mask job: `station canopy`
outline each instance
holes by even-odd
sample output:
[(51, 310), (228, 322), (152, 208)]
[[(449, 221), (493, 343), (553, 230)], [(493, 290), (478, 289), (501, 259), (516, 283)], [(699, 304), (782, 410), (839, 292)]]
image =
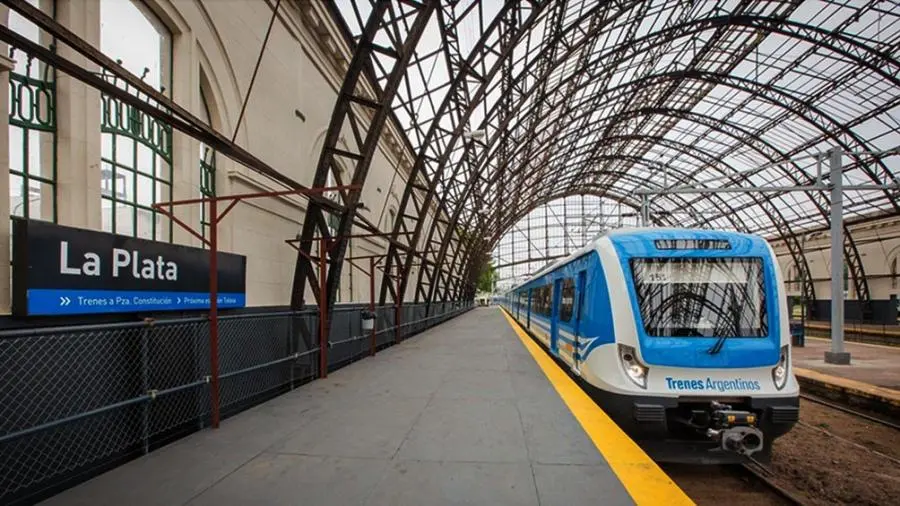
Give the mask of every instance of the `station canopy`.
[[(898, 213), (896, 178), (900, 140), (900, 4), (892, 1), (729, 1), (465, 0), (436, 2), (434, 12), (418, 39), (404, 48), (414, 53), (393, 102), (393, 122), (404, 132), (420, 170), (413, 172), (410, 194), (423, 194), (433, 187), (438, 205), (464, 233), (482, 238), (493, 249), (518, 221), (540, 206), (570, 195), (592, 195), (639, 212), (643, 192), (690, 186), (709, 188), (799, 187), (830, 183), (830, 151), (840, 148), (844, 186), (880, 185), (882, 189), (848, 190), (844, 193), (844, 219), (850, 222)], [(805, 232), (828, 228), (831, 197), (827, 191), (738, 193), (663, 192), (648, 198), (650, 224), (738, 230), (794, 241)], [(396, 48), (409, 33), (413, 7), (428, 2), (390, 2), (396, 27), (379, 32), (373, 43)], [(376, 1), (340, 0), (335, 8), (352, 38), (360, 39)], [(377, 58), (388, 68), (392, 56)]]

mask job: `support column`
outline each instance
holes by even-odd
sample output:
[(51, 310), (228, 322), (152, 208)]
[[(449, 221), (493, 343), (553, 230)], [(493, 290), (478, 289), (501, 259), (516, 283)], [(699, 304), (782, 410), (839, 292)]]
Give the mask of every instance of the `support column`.
[(825, 352), (825, 362), (831, 364), (850, 365), (850, 353), (844, 350), (844, 308), (843, 285), (843, 251), (842, 198), (843, 194), (842, 181), (842, 155), (841, 148), (836, 146), (831, 152), (830, 163), (831, 197), (831, 329), (831, 350)]
[[(168, 95), (177, 103), (184, 104), (199, 117), (203, 118), (205, 114), (200, 92), (200, 62), (194, 50), (197, 46), (196, 39), (190, 31), (172, 37), (172, 53), (174, 58), (170, 67), (173, 75), (179, 78), (173, 79)], [(200, 197), (200, 142), (189, 136), (174, 129), (172, 143), (172, 161), (170, 166), (172, 186), (172, 200), (182, 200)], [(200, 227), (203, 205), (192, 205), (173, 208), (176, 217), (194, 226)], [(202, 247), (202, 243), (181, 227), (172, 225), (173, 243)], [(170, 226), (169, 220), (161, 219), (162, 229), (167, 231)], [(225, 251), (227, 246), (219, 243), (219, 249)], [(161, 196), (159, 200), (164, 201), (169, 197)], [(229, 223), (234, 220), (224, 220)]]
[[(60, 71), (57, 75), (57, 204), (58, 222), (63, 225), (98, 230), (102, 229), (101, 214), (101, 175), (100, 92)], [(100, 0), (58, 0), (56, 5), (58, 21), (93, 46), (100, 47)], [(93, 71), (98, 71), (98, 67), (64, 44), (60, 44), (57, 49), (60, 55), (84, 66)]]
[[(14, 61), (6, 57), (8, 49), (6, 44), (0, 44), (0, 86), (4, 99), (0, 101), (0, 126), (4, 133), (0, 137), (0, 158), (6, 167), (5, 172), (0, 179), (0, 195), (4, 196), (7, 203), (0, 206), (0, 220), (4, 225), (0, 227), (0, 265), (10, 266), (10, 207), (9, 203), (10, 193), (9, 159), (8, 108), (9, 84), (9, 73), (14, 67)], [(9, 314), (11, 310), (10, 285), (10, 269), (5, 267), (0, 276), (0, 314)], [(8, 7), (0, 5), (0, 18), (5, 26), (8, 26)]]

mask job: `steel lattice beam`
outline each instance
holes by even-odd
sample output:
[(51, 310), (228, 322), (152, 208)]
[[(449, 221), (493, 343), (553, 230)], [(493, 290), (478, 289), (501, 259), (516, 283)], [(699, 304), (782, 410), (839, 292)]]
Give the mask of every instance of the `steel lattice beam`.
[[(868, 291), (864, 285), (865, 281), (865, 275), (859, 270), (854, 279), (858, 286), (857, 290), (863, 299), (866, 299)], [(852, 244), (852, 242), (848, 242), (848, 248), (847, 255), (850, 265), (854, 266), (858, 265), (861, 269), (861, 263), (857, 262), (858, 258), (858, 253), (855, 252), (855, 248)], [(802, 257), (797, 247), (789, 247), (795, 258)], [(860, 60), (861, 64), (867, 61), (876, 61), (883, 56), (876, 53), (876, 60)], [(812, 109), (808, 104), (802, 104), (802, 108), (807, 110)], [(820, 117), (824, 116), (813, 109), (813, 114)], [(782, 231), (782, 237), (791, 237), (791, 234), (786, 234)], [(852, 135), (852, 132), (848, 132), (845, 130), (840, 133)], [(802, 266), (806, 263), (806, 262), (804, 261), (797, 263)], [(870, 173), (870, 177), (877, 179), (875, 175)], [(502, 189), (498, 190), (498, 194), (502, 196)], [(862, 145), (863, 144), (859, 139), (854, 139)], [(886, 75), (893, 80), (890, 74)], [(534, 121), (532, 115), (530, 121)]]
[[(387, 0), (379, 0), (373, 4), (363, 32), (356, 45), (337, 99), (313, 181), (314, 188), (326, 186), (330, 175), (340, 184), (345, 166), (352, 167), (350, 184), (360, 186), (364, 184), (384, 126), (391, 115), (393, 101), (407, 73), (418, 42), (434, 11), (436, 2), (432, 0), (395, 4)], [(302, 308), (304, 289), (308, 284), (315, 299), (326, 298), (327, 315), (330, 315), (339, 286), (346, 248), (361, 194), (357, 191), (339, 195), (344, 207), (333, 230), (328, 223), (330, 217), (321, 206), (309, 205), (299, 240), (291, 307)], [(318, 254), (328, 256), (327, 281), (317, 279), (309, 257), (317, 236), (327, 248)], [(351, 132), (349, 147), (338, 147), (342, 133)], [(389, 41), (389, 45), (382, 45), (381, 40)]]

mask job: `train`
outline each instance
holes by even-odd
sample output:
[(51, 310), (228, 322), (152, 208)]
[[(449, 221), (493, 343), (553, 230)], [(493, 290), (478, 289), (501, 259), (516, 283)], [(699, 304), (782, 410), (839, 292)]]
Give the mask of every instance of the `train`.
[(609, 231), (565, 258), (548, 265), (502, 295), (500, 304), (582, 387), (616, 423), (656, 461), (717, 464), (746, 462), (750, 458), (769, 461), (773, 440), (788, 432), (799, 419), (799, 387), (793, 372), (786, 291), (773, 249), (763, 237), (735, 232), (693, 229), (634, 228)]

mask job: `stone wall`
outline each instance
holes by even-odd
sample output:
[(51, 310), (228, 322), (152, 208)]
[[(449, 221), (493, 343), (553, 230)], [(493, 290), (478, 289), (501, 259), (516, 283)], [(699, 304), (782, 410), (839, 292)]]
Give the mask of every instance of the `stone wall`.
[[(898, 257), (900, 253), (900, 217), (888, 217), (849, 225), (861, 257), (873, 303), (873, 320), (881, 322), (896, 322), (896, 302), (891, 300), (900, 294), (900, 280), (898, 276)], [(800, 237), (814, 282), (815, 293), (818, 303), (820, 318), (827, 318), (830, 313), (831, 288), (830, 235), (828, 230), (804, 234)], [(798, 279), (798, 271), (790, 254), (782, 241), (773, 241), (772, 245), (778, 258), (790, 296), (800, 296), (801, 283), (790, 281)], [(847, 301), (845, 316), (848, 321), (860, 319), (861, 312), (852, 280), (848, 280), (845, 295)]]
[[(268, 164), (301, 183), (311, 185), (325, 134), (350, 53), (322, 2), (282, 2), (236, 141)], [(232, 137), (274, 6), (274, 1), (221, 1), (135, 0), (171, 34), (171, 98), (200, 117), (205, 97), (212, 126), (228, 138)], [(57, 214), (59, 224), (101, 230), (101, 172), (100, 93), (59, 72), (57, 79), (58, 99), (57, 156)], [(270, 198), (240, 204), (220, 227), (220, 249), (248, 256), (248, 305), (279, 305), (288, 304), (296, 252), (283, 241), (295, 237), (302, 223), (305, 200), (291, 197), (276, 199)], [(391, 123), (382, 137), (363, 191), (361, 214), (387, 231), (391, 228), (390, 210), (396, 211), (413, 155), (407, 151), (396, 126)], [(177, 200), (200, 196), (199, 142), (175, 131), (172, 158), (172, 197)], [(101, 0), (55, 0), (56, 19), (97, 48), (101, 45)], [(216, 190), (221, 195), (284, 189), (221, 155), (216, 158)], [(340, 294), (341, 301), (368, 301), (368, 277), (345, 263)], [(384, 253), (384, 240), (354, 239), (351, 246), (353, 256)], [(9, 313), (9, 270), (3, 269), (0, 281), (0, 313)], [(202, 211), (198, 205), (179, 209), (181, 219), (199, 225)], [(172, 234), (174, 242), (199, 246), (200, 241), (176, 227)], [(8, 261), (8, 227), (1, 227), (0, 262)], [(0, 142), (0, 159), (9, 157), (8, 141)], [(59, 53), (74, 58), (74, 52), (61, 45)], [(42, 0), (41, 8), (52, 13), (52, 3)], [(8, 79), (5, 71), (0, 82), (7, 94)], [(10, 205), (4, 207), (0, 219), (6, 223)], [(414, 286), (410, 286), (406, 298), (412, 298)], [(0, 19), (7, 20), (5, 7)]]

